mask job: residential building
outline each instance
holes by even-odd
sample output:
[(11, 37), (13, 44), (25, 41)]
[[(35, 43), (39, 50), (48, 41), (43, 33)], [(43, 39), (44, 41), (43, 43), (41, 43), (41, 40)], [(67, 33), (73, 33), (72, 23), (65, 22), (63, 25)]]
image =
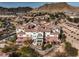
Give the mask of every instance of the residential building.
[[(53, 42), (59, 43), (58, 42), (60, 43), (61, 42), (58, 38), (59, 32), (60, 34), (60, 29), (56, 26), (51, 25), (53, 24), (47, 23), (47, 25), (46, 25), (45, 21), (43, 25), (43, 23), (39, 25), (40, 24), (36, 25), (35, 23), (30, 22), (30, 23), (25, 24), (17, 26), (16, 28), (17, 38), (16, 43), (18, 44), (22, 44), (23, 42), (24, 41), (25, 41), (27, 37), (32, 40), (33, 40), (33, 43), (32, 44), (36, 46), (42, 46), (43, 42), (43, 41), (47, 43), (48, 41), (51, 45)], [(52, 26), (53, 26), (53, 27), (52, 28)], [(44, 35), (45, 35), (45, 36), (44, 37)], [(45, 39), (45, 40), (44, 41), (44, 39)]]

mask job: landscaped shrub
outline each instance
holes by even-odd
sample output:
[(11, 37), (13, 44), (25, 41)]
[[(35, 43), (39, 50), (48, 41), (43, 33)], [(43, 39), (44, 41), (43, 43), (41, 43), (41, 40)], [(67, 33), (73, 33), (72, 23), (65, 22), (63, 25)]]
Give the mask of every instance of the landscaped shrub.
[(53, 46), (51, 44), (47, 44), (44, 48), (44, 49), (51, 48)]

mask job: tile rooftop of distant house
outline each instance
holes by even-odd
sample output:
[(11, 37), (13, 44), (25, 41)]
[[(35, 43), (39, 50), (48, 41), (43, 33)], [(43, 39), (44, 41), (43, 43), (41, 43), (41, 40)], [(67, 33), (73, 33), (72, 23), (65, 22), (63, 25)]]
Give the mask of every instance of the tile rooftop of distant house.
[(50, 24), (52, 23), (46, 23), (42, 24), (44, 23), (36, 25), (35, 23), (26, 23), (28, 24), (18, 25), (17, 24), (17, 28), (21, 28), (27, 32), (49, 32), (55, 28), (57, 26)]

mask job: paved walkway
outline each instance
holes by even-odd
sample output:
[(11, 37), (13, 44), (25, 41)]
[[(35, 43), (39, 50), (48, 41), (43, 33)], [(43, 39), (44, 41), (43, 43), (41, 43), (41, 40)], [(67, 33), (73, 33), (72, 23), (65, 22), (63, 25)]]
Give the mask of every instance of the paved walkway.
[(39, 52), (40, 55), (44, 56), (49, 53), (52, 52), (54, 52), (52, 51), (56, 49), (60, 46), (58, 45), (52, 47), (52, 48), (44, 50), (40, 50), (34, 46), (33, 45), (29, 46), (34, 49), (35, 49), (35, 51)]
[(52, 57), (56, 56), (56, 52), (61, 51), (59, 52), (64, 52), (64, 45), (62, 44), (57, 48), (55, 49), (50, 51), (50, 52), (43, 56), (46, 57)]

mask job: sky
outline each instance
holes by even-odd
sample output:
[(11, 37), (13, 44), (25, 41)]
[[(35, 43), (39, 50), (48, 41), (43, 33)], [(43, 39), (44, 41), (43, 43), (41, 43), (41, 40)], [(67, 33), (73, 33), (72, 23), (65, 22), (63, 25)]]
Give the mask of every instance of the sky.
[[(0, 7), (9, 7), (7, 8), (15, 7), (31, 7), (35, 8), (43, 5), (44, 4), (48, 3), (46, 2), (0, 2)], [(75, 6), (79, 7), (79, 2), (66, 2), (69, 4), (73, 6)]]

